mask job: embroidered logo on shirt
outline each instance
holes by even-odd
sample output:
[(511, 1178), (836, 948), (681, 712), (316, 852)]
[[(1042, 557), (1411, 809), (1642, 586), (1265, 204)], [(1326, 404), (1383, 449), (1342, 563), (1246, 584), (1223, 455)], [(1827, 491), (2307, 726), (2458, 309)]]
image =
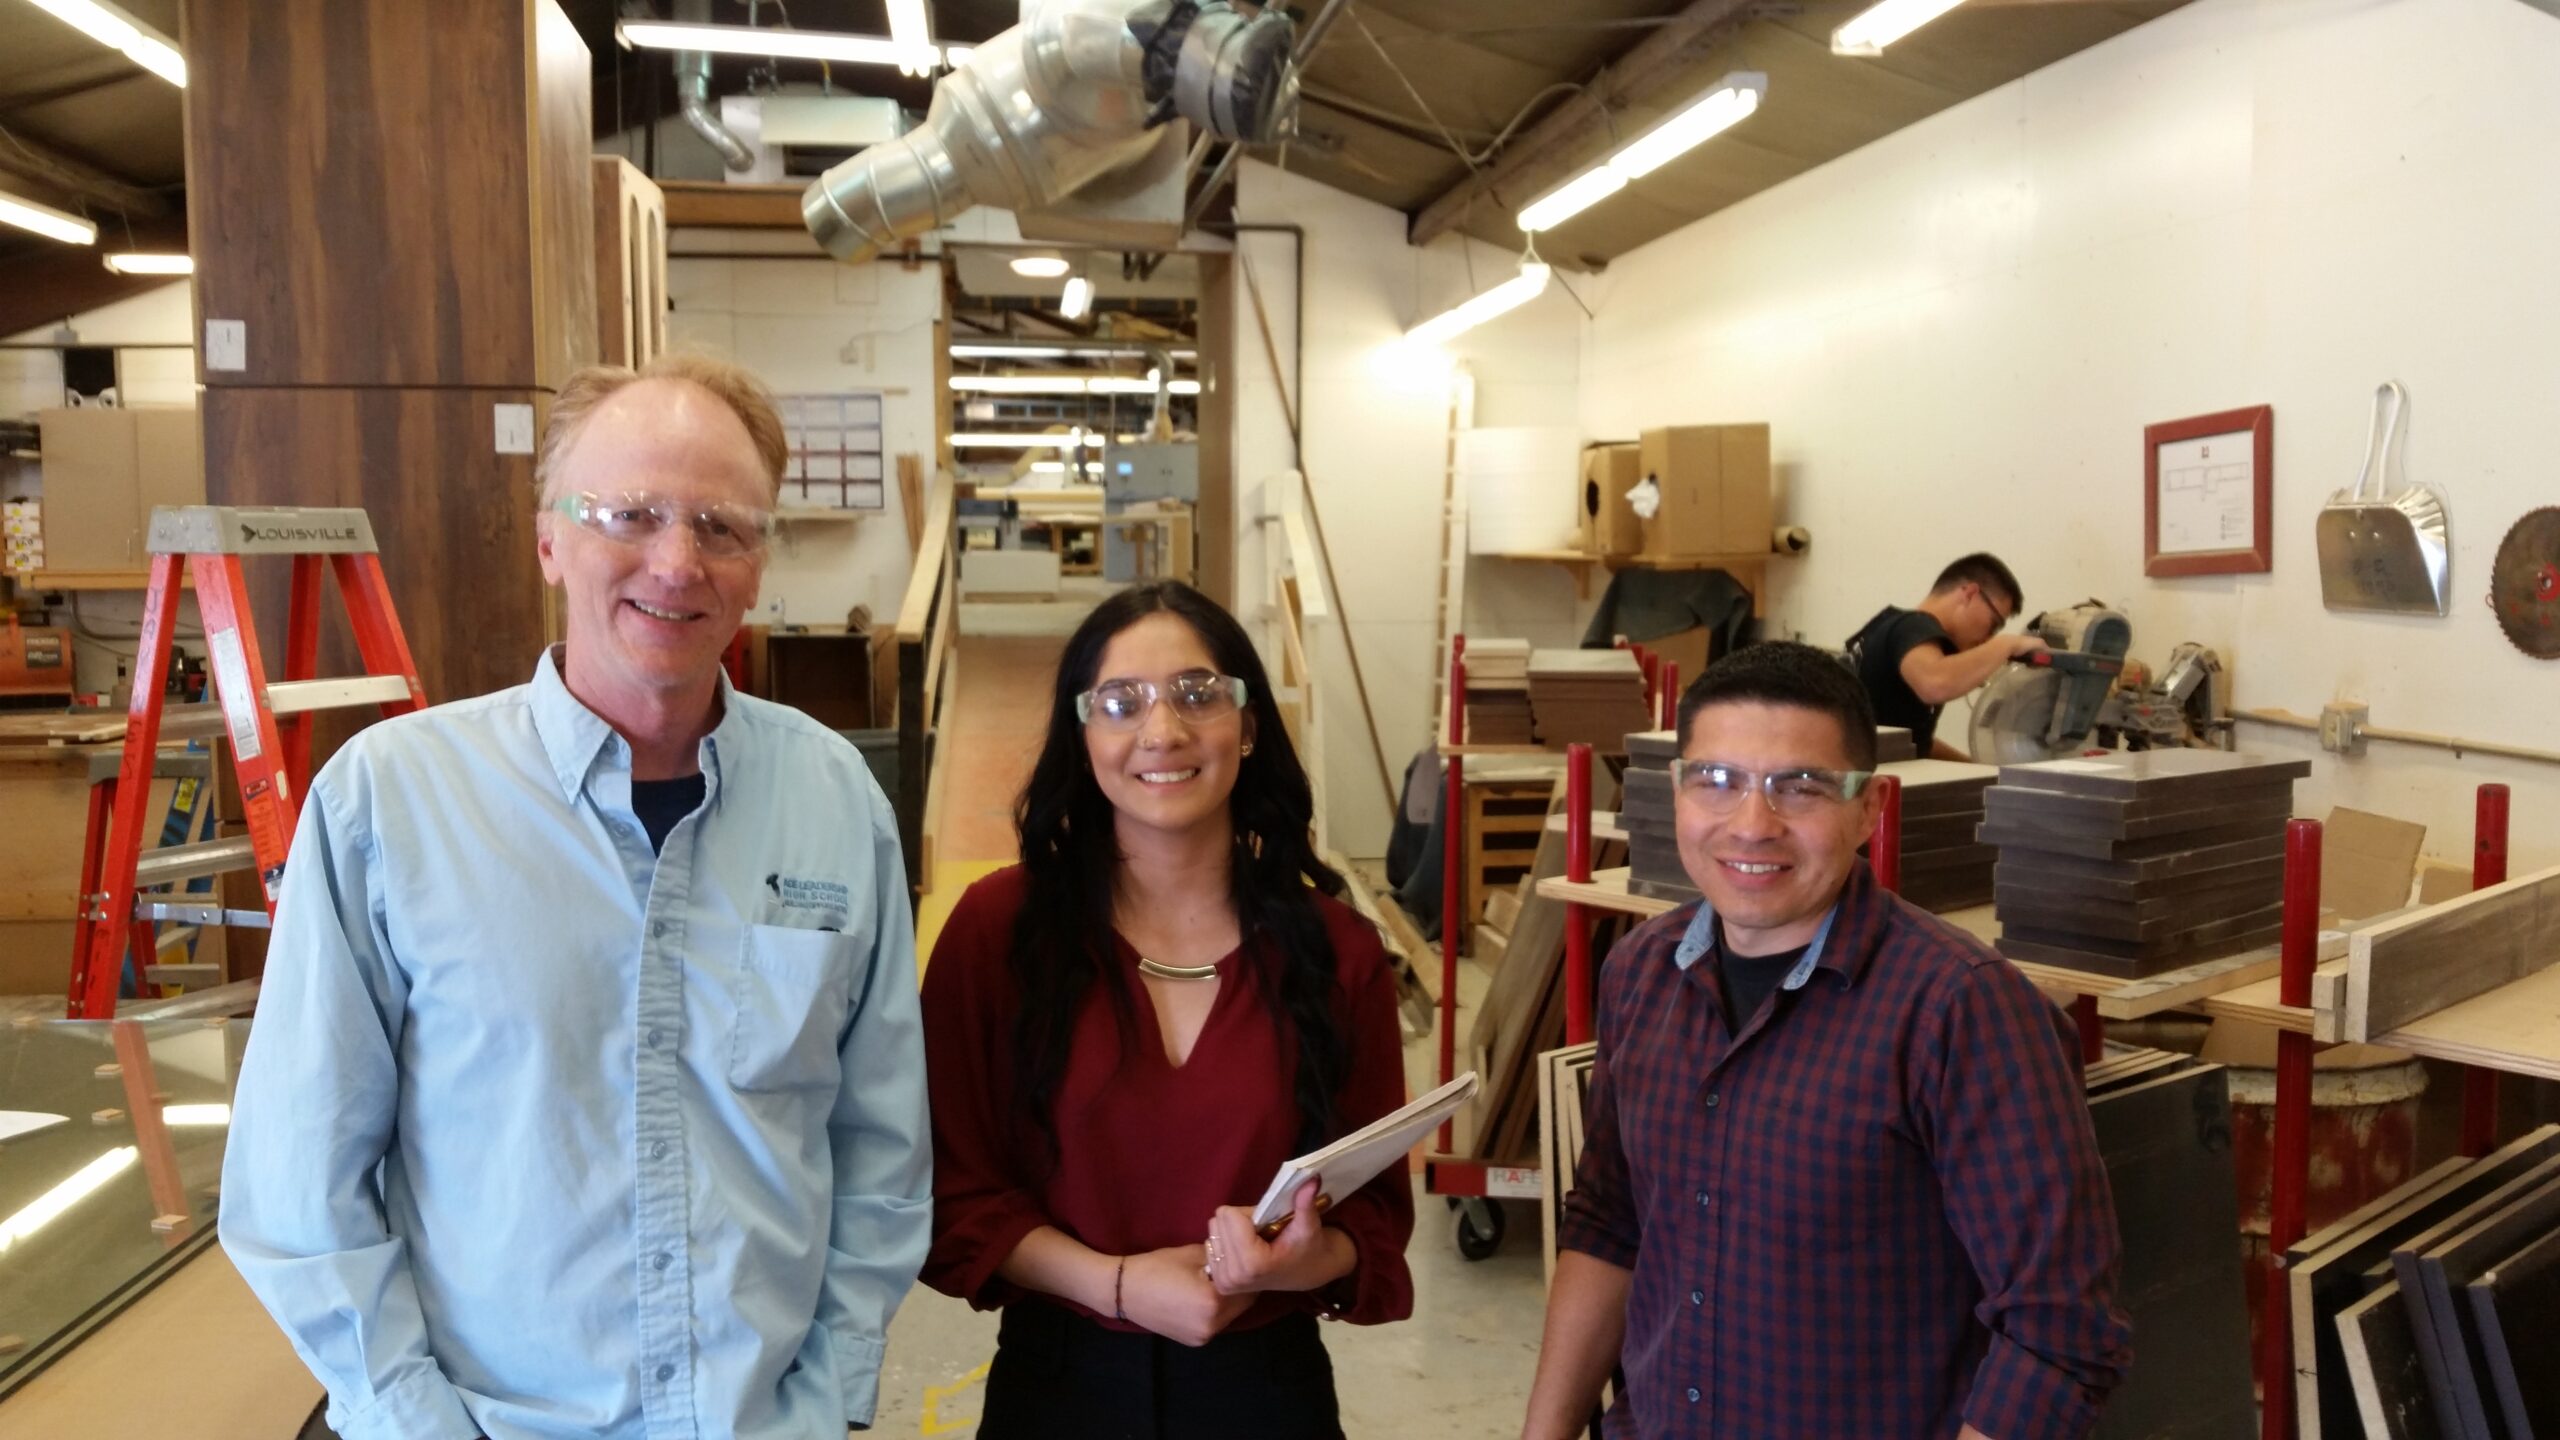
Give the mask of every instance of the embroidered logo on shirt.
[(775, 905), (781, 908), (814, 911), (827, 918), (819, 928), (840, 930), (850, 914), (850, 889), (842, 883), (769, 873), (764, 882)]

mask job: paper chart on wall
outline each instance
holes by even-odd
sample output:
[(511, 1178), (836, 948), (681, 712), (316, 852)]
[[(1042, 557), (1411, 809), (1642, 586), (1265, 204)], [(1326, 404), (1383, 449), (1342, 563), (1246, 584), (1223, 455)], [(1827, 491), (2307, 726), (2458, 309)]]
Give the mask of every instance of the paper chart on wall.
[(2157, 447), (2158, 554), (2163, 555), (2223, 552), (2250, 548), (2255, 535), (2253, 452), (2253, 433), (2243, 431), (2165, 443)]

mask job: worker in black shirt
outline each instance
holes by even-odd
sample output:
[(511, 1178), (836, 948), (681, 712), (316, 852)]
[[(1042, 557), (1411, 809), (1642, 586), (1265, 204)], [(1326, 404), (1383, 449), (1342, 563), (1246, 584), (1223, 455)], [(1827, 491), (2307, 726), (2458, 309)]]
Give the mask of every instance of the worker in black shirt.
[(1851, 659), (1869, 696), (1880, 725), (1909, 728), (1919, 755), (1958, 760), (1966, 758), (1962, 751), (1935, 738), (1942, 706), (1977, 689), (2010, 660), (2048, 648), (2035, 636), (2000, 633), (2022, 605), (2019, 583), (2005, 564), (1989, 553), (1975, 553), (1956, 560), (1942, 571), (1928, 596), (1914, 609), (1886, 606), (1847, 644)]

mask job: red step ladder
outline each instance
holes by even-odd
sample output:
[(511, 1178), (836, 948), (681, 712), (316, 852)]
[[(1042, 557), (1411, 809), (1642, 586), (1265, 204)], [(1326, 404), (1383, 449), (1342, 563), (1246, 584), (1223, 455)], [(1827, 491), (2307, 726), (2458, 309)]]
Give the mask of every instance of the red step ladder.
[[(142, 976), (157, 950), (156, 925), (165, 922), (260, 928), (270, 923), (308, 774), (313, 713), (371, 705), (387, 717), (423, 707), (423, 690), (392, 604), (369, 520), (361, 509), (197, 507), (155, 509), (148, 534), (151, 565), (121, 763), (91, 807), (69, 989), (69, 1019), (112, 1019), (129, 950)], [(144, 850), (148, 805), (161, 740), (202, 737), (229, 744), (248, 821), (248, 835)], [(166, 705), (165, 684), (183, 560), (197, 593), (217, 702), (193, 705)], [(286, 555), (293, 558), (284, 678), (269, 684), (251, 619), (243, 558)], [(366, 674), (339, 678), (316, 678), (324, 558), (347, 610)], [(264, 909), (240, 911), (158, 890), (193, 878), (249, 869), (262, 876)]]

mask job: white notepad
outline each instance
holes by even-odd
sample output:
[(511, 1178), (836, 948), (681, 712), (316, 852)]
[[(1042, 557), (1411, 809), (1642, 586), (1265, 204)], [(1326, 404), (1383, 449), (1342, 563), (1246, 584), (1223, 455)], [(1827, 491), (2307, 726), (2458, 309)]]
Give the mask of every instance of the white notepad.
[(1257, 1228), (1271, 1228), (1293, 1215), (1295, 1192), (1309, 1180), (1320, 1178), (1319, 1209), (1359, 1189), (1391, 1165), (1474, 1096), (1478, 1088), (1478, 1077), (1472, 1070), (1361, 1129), (1307, 1155), (1283, 1163), (1253, 1213)]

